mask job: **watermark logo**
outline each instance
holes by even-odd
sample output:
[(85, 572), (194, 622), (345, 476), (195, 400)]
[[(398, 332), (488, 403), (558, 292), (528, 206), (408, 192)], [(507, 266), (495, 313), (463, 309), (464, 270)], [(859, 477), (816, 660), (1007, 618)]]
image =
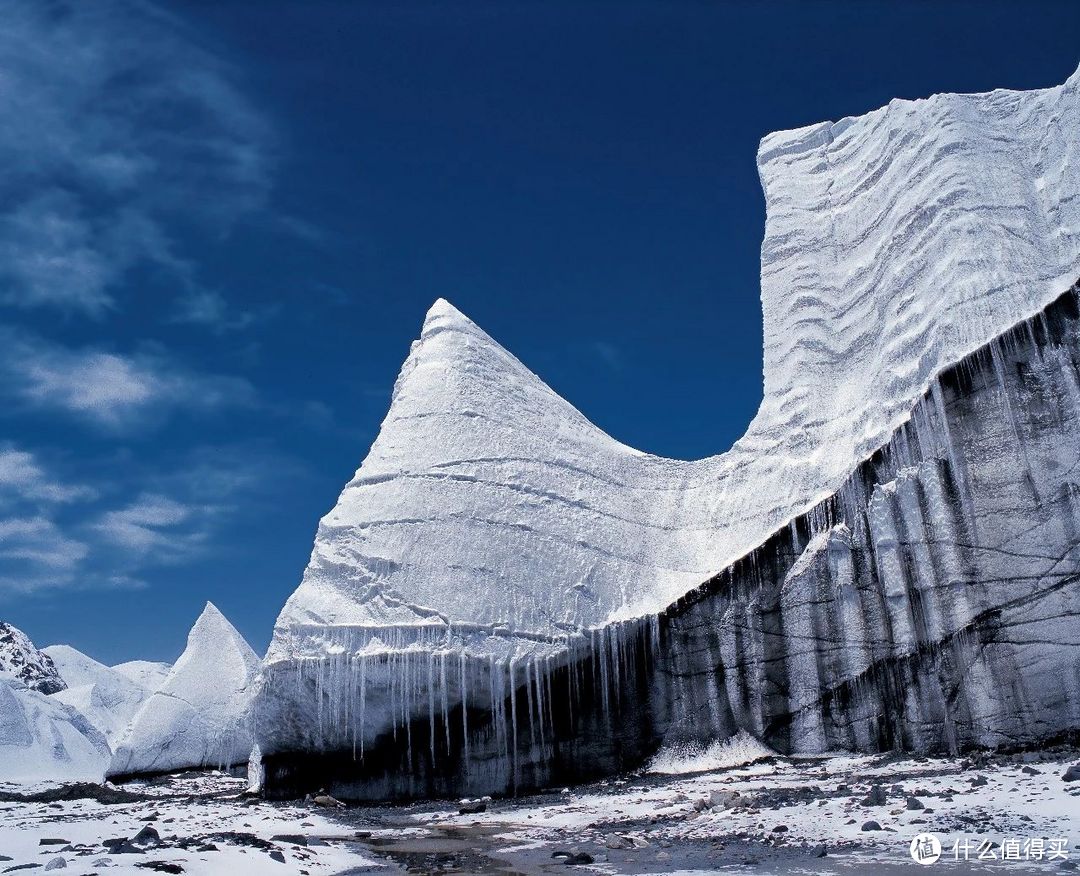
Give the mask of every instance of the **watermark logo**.
[(913, 860), (922, 865), (930, 865), (935, 863), (941, 858), (942, 848), (940, 841), (934, 834), (926, 833), (920, 833), (913, 838), (910, 845), (910, 853)]

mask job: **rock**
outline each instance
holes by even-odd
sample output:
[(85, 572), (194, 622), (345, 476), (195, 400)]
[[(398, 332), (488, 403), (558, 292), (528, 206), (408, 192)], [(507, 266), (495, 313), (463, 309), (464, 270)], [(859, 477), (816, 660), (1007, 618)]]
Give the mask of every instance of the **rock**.
[(700, 798), (694, 801), (693, 806), (694, 810), (700, 813), (702, 811), (710, 807), (710, 801), (704, 798)]
[(906, 809), (911, 811), (924, 810), (925, 808), (924, 804), (915, 796), (908, 796), (906, 802)]
[(1065, 782), (1080, 781), (1080, 764), (1074, 764), (1069, 767), (1062, 776), (1062, 780)]
[(280, 834), (270, 837), (271, 841), (275, 841), (289, 843), (295, 845), (304, 846), (308, 846), (308, 840), (306, 836), (298, 834)]
[(44, 869), (47, 871), (52, 870), (65, 869), (67, 866), (67, 861), (62, 857), (57, 857), (52, 859), (45, 865)]
[(862, 824), (861, 830), (865, 832), (874, 831), (881, 831), (882, 829), (881, 825), (876, 820), (868, 820)]
[(773, 827), (772, 830), (773, 833), (787, 833), (789, 829), (786, 825), (780, 824)]
[(988, 781), (983, 775), (979, 775), (971, 780), (972, 787), (980, 787), (988, 785)]
[(886, 793), (880, 785), (873, 785), (867, 797), (861, 801), (861, 805), (866, 806), (874, 806), (885, 805), (887, 801)]
[(1028, 775), (1039, 775), (1040, 771), (1032, 767), (1024, 765), (1021, 769), (1021, 773)]
[(283, 853), (277, 850), (269, 852), (269, 857), (273, 860), (280, 863), (285, 863), (285, 857)]
[(207, 843), (197, 847), (196, 851), (201, 852), (214, 852), (219, 851), (219, 847), (212, 843)]
[(345, 803), (325, 793), (314, 796), (311, 801), (314, 805), (326, 808), (345, 808)]
[(710, 806), (714, 808), (731, 808), (739, 804), (740, 795), (738, 791), (728, 790), (714, 790), (710, 792), (709, 801)]
[(826, 846), (822, 844), (814, 847), (810, 853), (812, 857), (817, 858), (822, 858), (827, 856), (827, 850)]
[(594, 859), (593, 856), (585, 852), (579, 852), (572, 854), (564, 859), (564, 864), (569, 866), (588, 865), (594, 863)]
[(171, 874), (179, 874), (185, 872), (183, 866), (178, 862), (160, 861), (153, 861), (139, 862), (134, 866), (156, 872)]
[(61, 846), (70, 844), (70, 841), (66, 839), (54, 838), (41, 838), (39, 841), (39, 846), (54, 846), (59, 845)]
[(129, 842), (133, 845), (143, 847), (160, 845), (161, 842), (159, 833), (154, 827), (147, 825), (140, 830)]
[(633, 849), (635, 846), (632, 840), (614, 833), (610, 833), (604, 836), (604, 844), (608, 849), (619, 850)]
[(476, 801), (463, 802), (459, 807), (458, 815), (478, 814), (487, 811), (487, 803), (482, 800)]

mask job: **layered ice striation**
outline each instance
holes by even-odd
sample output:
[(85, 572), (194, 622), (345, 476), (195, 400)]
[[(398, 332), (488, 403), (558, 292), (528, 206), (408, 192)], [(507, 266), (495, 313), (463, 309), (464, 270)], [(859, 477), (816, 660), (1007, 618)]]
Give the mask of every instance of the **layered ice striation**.
[[(687, 688), (654, 668), (678, 657), (674, 619), (709, 601), (693, 597), (704, 581), (739, 587), (729, 575), (789, 531), (788, 561), (770, 564), (773, 585), (797, 591), (849, 542), (855, 555), (872, 557), (864, 583), (891, 607), (909, 587), (912, 563), (986, 612), (1015, 595), (996, 578), (1016, 571), (970, 562), (961, 576), (932, 549), (889, 561), (887, 536), (867, 538), (865, 516), (881, 521), (891, 498), (938, 473), (937, 497), (968, 527), (956, 539), (980, 538), (979, 476), (963, 452), (995, 457), (994, 435), (963, 443), (956, 434), (1004, 411), (1018, 455), (1005, 453), (1000, 479), (1010, 487), (1040, 480), (1025, 463), (1024, 422), (1051, 402), (1015, 383), (1001, 337), (1015, 325), (1029, 326), (1033, 363), (1045, 349), (1070, 350), (1068, 313), (1041, 328), (1026, 320), (1044, 312), (1080, 276), (1080, 71), (1061, 86), (1033, 92), (1000, 91), (894, 102), (866, 116), (769, 135), (757, 157), (768, 210), (761, 269), (765, 351), (764, 400), (746, 434), (726, 454), (688, 463), (638, 452), (607, 436), (445, 300), (435, 303), (395, 385), (391, 407), (370, 453), (318, 530), (309, 567), (279, 617), (262, 677), (260, 743), (286, 774), (289, 755), (367, 750), (401, 738), (408, 751), (405, 771), (433, 773), (439, 760), (459, 758), (493, 788), (519, 784), (522, 738), (551, 761), (553, 736), (562, 738), (561, 761), (622, 762), (691, 727), (701, 701), (712, 699), (720, 717), (706, 725), (728, 734), (743, 726), (721, 707), (745, 667), (740, 646), (702, 653), (723, 681)], [(634, 695), (636, 730), (613, 746), (606, 717), (589, 725), (595, 744), (581, 742), (584, 726), (555, 716), (572, 704), (609, 710), (644, 680), (661, 696)], [(904, 639), (903, 627), (866, 627), (867, 641), (942, 642), (972, 620), (952, 608)], [(944, 388), (939, 375), (976, 353), (998, 378)], [(783, 609), (740, 631), (738, 642), (785, 640)], [(769, 703), (739, 712), (751, 724), (792, 711), (777, 686)], [(807, 671), (781, 685), (820, 698), (827, 673)], [(829, 734), (799, 724), (783, 744), (817, 748)], [(890, 455), (913, 471), (864, 466), (899, 439), (907, 443)], [(782, 681), (748, 677), (740, 696), (749, 704)], [(956, 423), (943, 413), (947, 394), (955, 407), (969, 396), (984, 399)], [(1062, 515), (1072, 506), (1040, 501), (1023, 513)], [(984, 548), (1009, 554), (1011, 534), (996, 530)], [(1042, 385), (1070, 393), (1067, 373)], [(428, 758), (421, 764), (411, 742), (420, 732)], [(1054, 367), (1072, 367), (1065, 351), (1049, 356)], [(1076, 439), (1039, 421), (1070, 448)], [(720, 628), (723, 613), (693, 621)], [(911, 431), (918, 416), (939, 431)], [(858, 611), (885, 624), (886, 609)], [(874, 732), (874, 745), (896, 734)]]
[(158, 690), (151, 695), (119, 738), (107, 771), (110, 776), (171, 771), (188, 768), (229, 766), (247, 762), (253, 743), (249, 708), (254, 678), (259, 662), (258, 657), (243, 638), (214, 605), (209, 602), (190, 631), (186, 648)]

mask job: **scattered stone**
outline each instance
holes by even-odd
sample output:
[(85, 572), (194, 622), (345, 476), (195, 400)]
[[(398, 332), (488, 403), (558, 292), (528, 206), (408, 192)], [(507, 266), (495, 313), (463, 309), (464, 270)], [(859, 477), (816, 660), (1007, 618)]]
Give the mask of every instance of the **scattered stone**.
[(887, 797), (883, 788), (879, 785), (873, 785), (867, 797), (861, 801), (861, 805), (866, 806), (874, 806), (885, 805), (887, 802)]
[(578, 852), (569, 856), (564, 859), (564, 864), (568, 866), (588, 865), (594, 863), (594, 859), (593, 856), (585, 852)]
[(37, 869), (42, 867), (42, 865), (38, 863), (28, 863), (7, 868), (2, 872), (7, 873), (32, 869)]
[(52, 859), (45, 865), (44, 870), (48, 871), (53, 870), (63, 869), (67, 867), (67, 861), (62, 857), (57, 857)]
[(487, 811), (487, 803), (481, 799), (477, 801), (467, 801), (462, 803), (459, 807), (458, 814), (461, 815), (478, 814)]
[(1069, 767), (1062, 776), (1062, 780), (1065, 782), (1080, 781), (1080, 762)]
[(1040, 771), (1032, 767), (1026, 765), (1021, 768), (1021, 772), (1028, 775), (1039, 775)]
[(826, 846), (822, 844), (814, 847), (811, 851), (811, 856), (815, 858), (822, 858), (827, 856), (827, 850)]
[(185, 872), (183, 867), (179, 863), (164, 861), (148, 861), (136, 863), (136, 867), (147, 869), (156, 872), (171, 874), (179, 874)]
[(977, 775), (971, 782), (972, 787), (980, 787), (985, 786), (989, 783), (985, 776), (981, 775)]
[(61, 846), (70, 844), (70, 841), (66, 839), (52, 838), (43, 838), (39, 840), (39, 846), (54, 846), (58, 845)]
[(313, 797), (311, 801), (314, 805), (326, 808), (345, 808), (345, 804), (328, 794), (320, 794)]
[(130, 841), (130, 844), (138, 847), (153, 846), (157, 846), (161, 844), (160, 835), (154, 827), (147, 825), (140, 830)]
[(786, 825), (780, 824), (773, 827), (772, 830), (773, 833), (787, 833), (789, 829)]
[(361, 840), (370, 838), (372, 836), (372, 832), (368, 830), (358, 830), (360, 831), (355, 831), (354, 836)]
[(276, 841), (283, 842), (295, 845), (304, 846), (308, 846), (308, 841), (306, 836), (297, 834), (279, 834), (270, 837), (271, 841)]
[(197, 847), (196, 851), (201, 852), (214, 852), (219, 851), (218, 846), (212, 843), (207, 843)]
[(925, 806), (916, 796), (907, 796), (906, 809), (912, 811), (924, 810)]
[(865, 832), (872, 831), (881, 831), (882, 829), (881, 825), (876, 820), (868, 820), (862, 824), (861, 830)]
[(730, 790), (714, 790), (710, 793), (709, 800), (710, 807), (731, 808), (739, 805), (739, 801), (740, 795), (738, 791)]
[(281, 851), (275, 850), (269, 853), (269, 857), (273, 860), (280, 863), (285, 863), (285, 856)]
[(635, 848), (633, 841), (627, 838), (614, 833), (609, 833), (604, 838), (604, 844), (608, 849), (617, 850), (623, 850)]

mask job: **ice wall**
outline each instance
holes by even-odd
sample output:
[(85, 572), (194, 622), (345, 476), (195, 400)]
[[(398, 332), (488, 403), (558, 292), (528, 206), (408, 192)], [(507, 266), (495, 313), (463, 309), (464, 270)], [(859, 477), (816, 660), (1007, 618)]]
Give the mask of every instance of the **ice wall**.
[[(937, 96), (921, 101), (897, 101), (863, 117), (768, 136), (757, 156), (769, 214), (762, 252), (762, 297), (765, 326), (765, 398), (746, 435), (723, 455), (693, 462), (666, 460), (631, 449), (603, 433), (445, 300), (434, 304), (396, 382), (390, 410), (366, 459), (318, 530), (309, 567), (280, 615), (263, 671), (264, 753), (342, 750), (412, 730), (413, 722), (462, 708), (462, 721), (516, 707), (525, 667), (559, 667), (595, 650), (595, 631), (626, 619), (658, 615), (845, 487), (867, 459), (900, 434), (939, 373), (1052, 302), (1080, 276), (1080, 177), (1077, 173), (1080, 72), (1063, 85), (1041, 91)], [(831, 557), (841, 530), (814, 548)]]

